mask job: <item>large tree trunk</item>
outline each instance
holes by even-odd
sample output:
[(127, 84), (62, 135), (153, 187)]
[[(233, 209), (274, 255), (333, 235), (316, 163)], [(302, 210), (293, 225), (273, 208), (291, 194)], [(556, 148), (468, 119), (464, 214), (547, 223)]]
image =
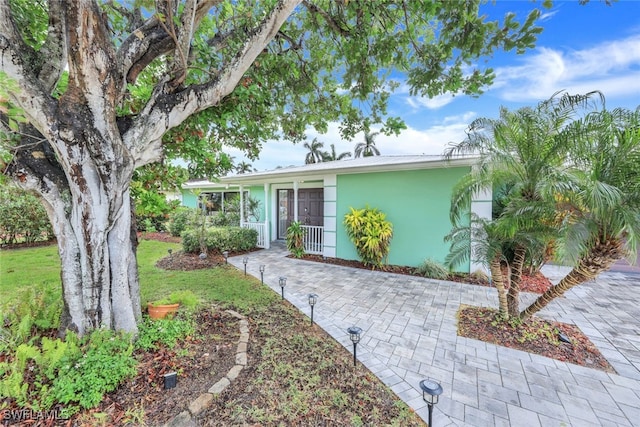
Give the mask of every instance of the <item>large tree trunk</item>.
[(617, 238), (601, 238), (589, 252), (586, 256), (582, 258), (574, 268), (558, 283), (550, 288), (533, 302), (530, 306), (520, 313), (520, 317), (523, 321), (528, 319), (548, 305), (551, 301), (558, 297), (562, 296), (565, 292), (578, 285), (594, 279), (601, 273), (608, 270), (615, 262), (623, 257), (624, 251), (624, 242)]
[(66, 190), (53, 186), (43, 194), (58, 243), (58, 248), (61, 259), (61, 276), (63, 287), (64, 308), (60, 326), (62, 332), (68, 329), (76, 331), (81, 335), (94, 328), (103, 327), (136, 333), (141, 312), (136, 255), (136, 240), (132, 225), (131, 202), (129, 192), (130, 175), (112, 177), (112, 181), (105, 181), (83, 156), (79, 156), (83, 165), (78, 163), (75, 167), (83, 169), (81, 185), (70, 184)]
[(507, 296), (507, 301), (509, 316), (511, 317), (515, 317), (519, 315), (519, 302), (520, 284), (521, 284), (523, 268), (525, 260), (526, 250), (523, 246), (518, 245), (515, 249), (514, 254), (514, 260), (510, 269), (510, 277), (509, 288)]

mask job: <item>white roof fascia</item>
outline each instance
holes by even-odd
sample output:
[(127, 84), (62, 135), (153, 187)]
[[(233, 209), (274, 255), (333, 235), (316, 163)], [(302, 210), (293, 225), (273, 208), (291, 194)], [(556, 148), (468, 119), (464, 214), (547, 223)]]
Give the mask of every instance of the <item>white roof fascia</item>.
[(471, 166), (477, 163), (477, 157), (469, 157), (446, 160), (441, 157), (409, 156), (386, 157), (378, 156), (370, 159), (377, 159), (381, 161), (361, 164), (350, 164), (350, 160), (345, 160), (278, 169), (268, 171), (222, 177), (220, 179), (221, 183), (252, 185), (257, 185), (267, 183), (277, 183), (285, 181), (303, 181), (323, 180), (326, 175), (340, 175), (361, 173), (384, 172), (438, 168)]

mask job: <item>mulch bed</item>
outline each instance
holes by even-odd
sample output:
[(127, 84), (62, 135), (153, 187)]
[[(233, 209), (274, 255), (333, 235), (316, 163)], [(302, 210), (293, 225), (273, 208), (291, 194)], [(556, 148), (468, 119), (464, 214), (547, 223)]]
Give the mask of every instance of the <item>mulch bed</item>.
[[(488, 308), (468, 306), (461, 306), (458, 312), (458, 335), (528, 352), (541, 355), (565, 362), (571, 363), (612, 373), (617, 373), (614, 369), (593, 343), (583, 334), (577, 326), (558, 322), (548, 321), (534, 317), (521, 324), (516, 324), (498, 319), (498, 311)], [(569, 339), (569, 344), (560, 340), (560, 334)]]
[[(524, 274), (522, 278), (521, 291), (541, 294), (551, 287), (552, 283), (542, 273), (538, 272), (532, 276)], [(310, 254), (304, 254), (300, 259), (310, 261), (356, 268), (372, 270), (371, 266), (365, 266), (362, 262), (354, 260), (347, 260), (338, 258), (324, 257), (320, 255)], [(468, 284), (491, 287), (490, 281), (478, 275), (458, 273), (451, 273), (447, 280)], [(401, 274), (419, 277), (425, 277), (418, 273), (414, 267), (393, 265), (384, 265), (379, 270), (390, 273)], [(293, 258), (290, 254), (288, 257)]]

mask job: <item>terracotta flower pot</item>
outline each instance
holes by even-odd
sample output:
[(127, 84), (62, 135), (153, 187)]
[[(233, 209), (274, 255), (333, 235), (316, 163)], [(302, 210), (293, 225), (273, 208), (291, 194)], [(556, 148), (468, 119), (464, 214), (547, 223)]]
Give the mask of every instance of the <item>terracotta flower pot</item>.
[(160, 319), (164, 318), (168, 316), (173, 317), (178, 310), (179, 304), (153, 305), (152, 303), (148, 303), (148, 313), (151, 319)]

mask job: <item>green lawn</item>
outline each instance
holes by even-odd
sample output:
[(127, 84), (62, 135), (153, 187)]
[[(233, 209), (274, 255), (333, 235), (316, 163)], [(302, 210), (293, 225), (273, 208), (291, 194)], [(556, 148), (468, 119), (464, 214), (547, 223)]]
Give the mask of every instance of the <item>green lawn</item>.
[[(141, 240), (138, 250), (138, 260), (142, 303), (163, 298), (176, 291), (191, 290), (203, 300), (214, 300), (221, 304), (241, 310), (248, 309), (255, 306), (266, 305), (275, 299), (276, 295), (266, 287), (260, 285), (260, 281), (250, 276), (245, 276), (232, 266), (190, 271), (167, 271), (155, 267), (155, 263), (166, 255), (169, 248), (176, 251), (181, 248), (179, 244), (164, 243), (156, 241)], [(20, 294), (19, 290), (38, 284), (49, 286), (57, 292), (60, 292), (60, 263), (56, 245), (45, 247), (0, 251), (0, 303), (8, 303), (16, 300)]]

